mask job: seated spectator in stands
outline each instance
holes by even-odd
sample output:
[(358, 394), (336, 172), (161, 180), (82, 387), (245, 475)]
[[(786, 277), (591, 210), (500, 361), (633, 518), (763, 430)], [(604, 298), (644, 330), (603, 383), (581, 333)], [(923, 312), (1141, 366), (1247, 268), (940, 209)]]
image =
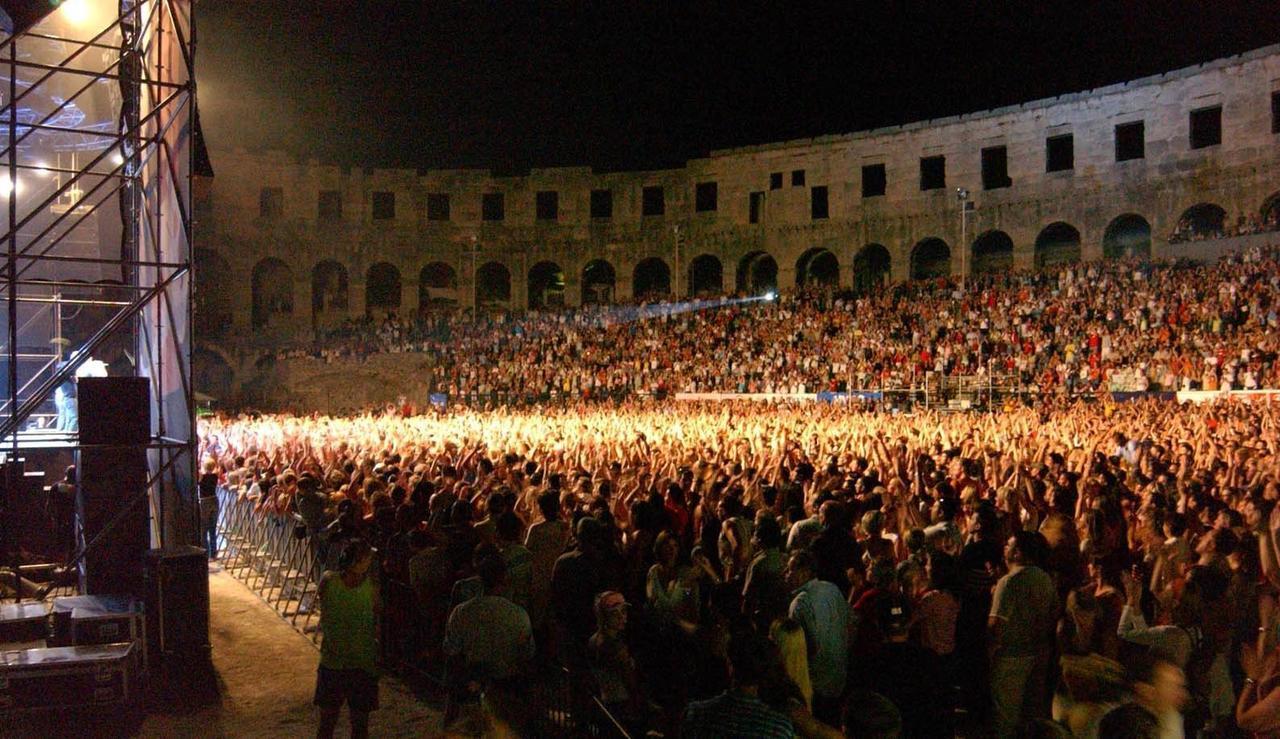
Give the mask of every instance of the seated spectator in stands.
[(752, 737), (762, 739), (789, 739), (796, 735), (791, 721), (785, 713), (766, 704), (760, 697), (761, 684), (778, 668), (776, 653), (767, 639), (747, 633), (731, 638), (729, 646), (730, 689), (711, 699), (690, 703), (681, 726), (681, 735), (687, 739), (719, 739), (727, 737)]
[(483, 592), (453, 609), (446, 625), (443, 648), (449, 660), (448, 675), (452, 686), (450, 706), (446, 710), (446, 723), (456, 716), (456, 701), (466, 695), (483, 691), (487, 685), (516, 686), (525, 674), (535, 648), (528, 613), (500, 593), (505, 583), (506, 566), (499, 555), (487, 554), (478, 561), (477, 569), (483, 585)]

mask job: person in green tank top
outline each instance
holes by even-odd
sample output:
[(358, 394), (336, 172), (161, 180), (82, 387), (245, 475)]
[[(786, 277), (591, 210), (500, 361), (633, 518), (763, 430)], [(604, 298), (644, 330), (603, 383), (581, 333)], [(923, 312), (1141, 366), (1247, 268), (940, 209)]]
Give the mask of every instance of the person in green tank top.
[(373, 561), (373, 552), (364, 540), (356, 539), (348, 544), (339, 557), (337, 570), (326, 571), (318, 587), (321, 612), (320, 628), (323, 635), (314, 703), (320, 708), (320, 723), (316, 736), (325, 739), (333, 736), (342, 706), (348, 704), (352, 739), (368, 737), (369, 713), (378, 707), (376, 626), (375, 617), (380, 602), (376, 580), (369, 571)]

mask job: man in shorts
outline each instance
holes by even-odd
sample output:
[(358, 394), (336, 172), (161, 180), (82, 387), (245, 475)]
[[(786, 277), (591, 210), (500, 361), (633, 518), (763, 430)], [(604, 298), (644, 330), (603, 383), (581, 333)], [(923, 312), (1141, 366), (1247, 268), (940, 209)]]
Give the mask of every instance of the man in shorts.
[(376, 581), (369, 571), (373, 561), (372, 549), (361, 539), (355, 539), (344, 548), (338, 559), (338, 569), (326, 572), (320, 581), (321, 627), (323, 637), (314, 702), (320, 709), (320, 724), (316, 735), (322, 739), (333, 737), (343, 703), (348, 705), (352, 739), (362, 739), (368, 736), (369, 713), (378, 707), (377, 654), (375, 635), (375, 612), (378, 596)]

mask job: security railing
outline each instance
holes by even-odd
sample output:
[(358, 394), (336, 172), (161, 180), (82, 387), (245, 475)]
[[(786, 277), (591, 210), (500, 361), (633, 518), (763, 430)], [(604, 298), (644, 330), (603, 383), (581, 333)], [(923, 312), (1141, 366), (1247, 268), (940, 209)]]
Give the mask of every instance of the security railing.
[(319, 642), (319, 606), (317, 594), (318, 575), (323, 570), (311, 538), (295, 536), (302, 519), (294, 514), (285, 515), (254, 510), (254, 502), (220, 486), (218, 524), (224, 569), (251, 589), (297, 630), (315, 643)]
[[(247, 586), (300, 633), (318, 645), (321, 639), (318, 583), (326, 563), (318, 540), (323, 534), (308, 535), (300, 516), (255, 509), (255, 501), (220, 485), (218, 521), (219, 544), (224, 570)], [(448, 679), (440, 668), (445, 662), (441, 650), (446, 613), (441, 614), (434, 601), (415, 591), (408, 582), (377, 570), (382, 598), (378, 632), (383, 668), (410, 681), (426, 681), (442, 688)], [(590, 737), (604, 739), (629, 739), (628, 731), (605, 708), (586, 681), (558, 666), (543, 663), (534, 667), (522, 692), (523, 712), (537, 736)]]

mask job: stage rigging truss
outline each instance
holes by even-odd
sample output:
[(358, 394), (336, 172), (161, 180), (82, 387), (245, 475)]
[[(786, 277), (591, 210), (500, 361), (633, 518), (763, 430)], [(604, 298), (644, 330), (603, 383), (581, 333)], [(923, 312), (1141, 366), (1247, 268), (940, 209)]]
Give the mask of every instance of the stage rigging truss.
[[(9, 25), (0, 34), (0, 222), (3, 226), (0, 318), (4, 393), (0, 408), (0, 451), (9, 461), (50, 449), (80, 449), (73, 387), (76, 376), (104, 374), (148, 377), (151, 409), (148, 490), (122, 505), (150, 505), (153, 546), (192, 542), (197, 519), (193, 485), (195, 444), (193, 395), (190, 370), (191, 178), (195, 119), (194, 29), (191, 0), (42, 0), (40, 10), (0, 16)], [(2, 549), (21, 532), (6, 532)], [(75, 559), (95, 544), (83, 541)]]

